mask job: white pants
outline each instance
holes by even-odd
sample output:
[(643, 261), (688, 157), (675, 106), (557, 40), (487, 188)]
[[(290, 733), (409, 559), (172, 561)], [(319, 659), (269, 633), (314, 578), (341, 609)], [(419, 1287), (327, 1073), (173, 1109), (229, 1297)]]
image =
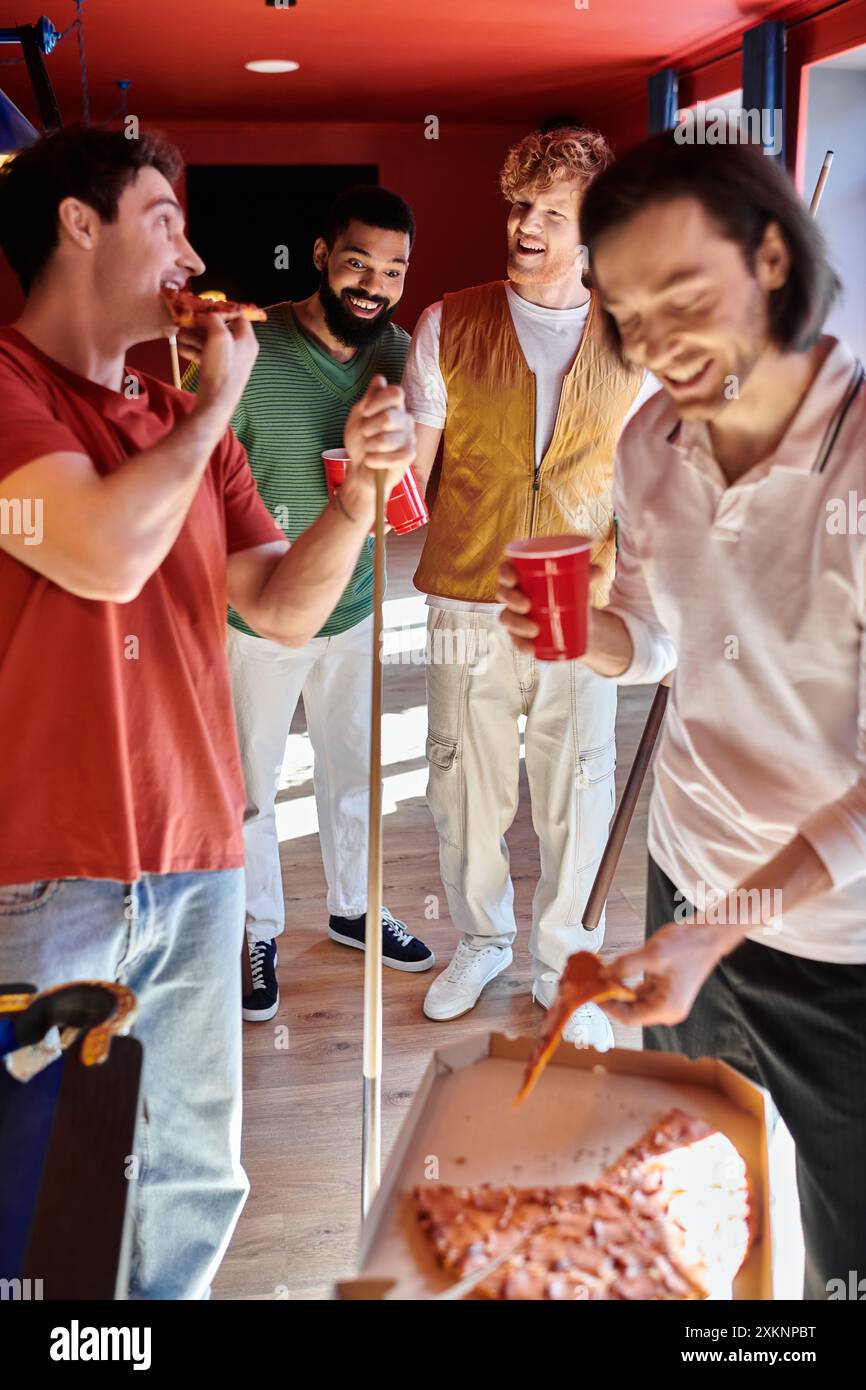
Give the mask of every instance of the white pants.
[(372, 621), (372, 616), (340, 635), (314, 638), (302, 648), (294, 649), (229, 628), (227, 650), (247, 799), (244, 821), (247, 932), (252, 938), (272, 938), (284, 931), (285, 915), (275, 811), (275, 799), (292, 718), (302, 693), (314, 760), (314, 782), (322, 857), (327, 884), (327, 912), (348, 918), (364, 915), (367, 903), (367, 856), (372, 658)]
[(428, 618), (427, 684), (428, 700), (428, 801), (439, 837), (441, 874), (454, 926), (472, 946), (510, 945), (516, 935), (509, 853), (504, 837), (517, 813), (520, 745), (518, 717), (526, 714), (525, 753), (534, 828), (539, 840), (541, 873), (533, 899), (530, 944), (537, 976), (545, 969), (561, 973), (570, 954), (581, 948), (597, 952), (603, 941), (604, 918), (591, 934), (581, 928), (582, 913), (606, 840), (614, 805), (616, 684), (593, 673), (580, 661), (540, 662), (516, 649), (494, 614), (431, 609)]

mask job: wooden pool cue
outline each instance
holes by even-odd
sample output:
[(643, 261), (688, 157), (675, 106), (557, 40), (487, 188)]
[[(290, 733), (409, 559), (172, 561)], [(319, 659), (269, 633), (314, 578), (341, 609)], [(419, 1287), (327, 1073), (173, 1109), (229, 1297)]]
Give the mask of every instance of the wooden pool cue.
[(173, 384), (177, 389), (181, 389), (182, 384), (177, 342), (177, 338), (176, 334), (172, 334), (169, 338)]
[(381, 761), (382, 675), (381, 645), (383, 625), (385, 471), (376, 470), (376, 497), (373, 615), (368, 867), (368, 901), (365, 930), (363, 1066), (362, 1187), (362, 1217), (366, 1217), (379, 1186), (381, 1173), (382, 977), (382, 765)]
[(605, 905), (647, 770), (649, 766), (666, 708), (672, 673), (668, 673), (658, 686), (632, 764), (620, 802), (616, 810), (606, 845), (591, 889), (587, 899), (582, 919), (582, 927), (589, 932), (595, 930)]
[(825, 185), (834, 156), (834, 150), (827, 150), (812, 197), (810, 205), (810, 212), (813, 217), (816, 216)]
[(241, 964), (242, 996), (250, 996), (253, 992), (253, 983), (248, 937), (244, 927), (243, 943), (241, 950)]

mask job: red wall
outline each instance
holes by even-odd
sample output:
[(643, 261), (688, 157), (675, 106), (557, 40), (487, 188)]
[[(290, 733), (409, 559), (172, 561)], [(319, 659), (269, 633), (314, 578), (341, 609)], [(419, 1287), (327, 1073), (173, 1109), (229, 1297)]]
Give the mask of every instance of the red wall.
[[(498, 190), (498, 173), (507, 146), (526, 132), (523, 125), (440, 125), (439, 140), (425, 140), (423, 124), (241, 124), (154, 122), (177, 143), (188, 163), (272, 163), (277, 164), (376, 163), (381, 183), (404, 196), (414, 209), (418, 231), (404, 297), (396, 318), (410, 332), (421, 310), (447, 291), (504, 275), (505, 208)], [(631, 102), (619, 105), (603, 126), (617, 144), (630, 143), (643, 136), (644, 107), (642, 89), (633, 93)], [(21, 299), (15, 280), (0, 257), (0, 323), (10, 321), (20, 311)], [(167, 376), (169, 371), (166, 346), (154, 343), (136, 350), (131, 359), (142, 369)]]
[[(419, 232), (398, 320), (410, 332), (421, 310), (446, 290), (481, 282), (503, 274), (504, 246), (504, 210), (496, 180), (506, 146), (526, 132), (524, 125), (441, 124), (438, 140), (426, 140), (423, 121), (410, 124), (153, 122), (175, 140), (189, 163), (377, 163), (381, 183), (403, 195), (414, 208)], [(839, 7), (795, 25), (788, 34), (788, 161), (793, 169), (800, 110), (800, 74), (808, 63), (864, 40), (865, 5), (859, 3)], [(646, 86), (644, 74), (636, 73), (616, 82), (605, 105), (581, 108), (586, 122), (597, 126), (620, 151), (642, 139), (646, 132)], [(681, 72), (680, 105), (707, 99), (739, 85), (741, 54), (726, 54), (713, 63), (717, 48), (706, 47), (690, 55), (677, 55), (675, 64)], [(21, 297), (10, 271), (0, 256), (0, 324), (12, 320), (20, 310)], [(167, 348), (161, 343), (138, 348), (133, 358), (145, 369), (168, 375)], [(659, 67), (671, 60), (660, 54)], [(697, 64), (699, 70), (688, 76), (687, 70)]]
[(498, 173), (507, 144), (524, 133), (523, 127), (442, 125), (439, 140), (426, 140), (422, 123), (407, 125), (350, 125), (292, 124), (206, 125), (166, 122), (161, 128), (179, 145), (187, 162), (197, 164), (290, 164), (377, 163), (380, 183), (404, 196), (415, 212), (418, 233), (399, 318), (410, 330), (421, 310), (446, 289), (457, 288), (502, 273), (504, 253), (504, 208), (498, 188)]
[[(188, 163), (253, 163), (272, 164), (377, 163), (381, 183), (404, 196), (414, 209), (418, 231), (405, 293), (396, 319), (410, 332), (421, 310), (448, 289), (455, 289), (504, 275), (505, 210), (498, 188), (498, 173), (507, 145), (525, 133), (522, 126), (441, 125), (439, 140), (426, 140), (422, 123), (410, 125), (215, 124), (153, 123), (177, 143)], [(21, 300), (14, 278), (3, 261), (0, 267), (0, 322), (8, 322), (19, 311)], [(142, 368), (168, 376), (167, 348), (161, 343), (138, 348), (132, 358)]]

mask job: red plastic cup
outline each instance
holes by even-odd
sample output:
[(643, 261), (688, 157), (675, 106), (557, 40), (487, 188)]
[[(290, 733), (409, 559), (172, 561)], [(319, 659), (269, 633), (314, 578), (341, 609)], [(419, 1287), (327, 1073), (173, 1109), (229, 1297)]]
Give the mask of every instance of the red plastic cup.
[[(400, 481), (392, 490), (386, 502), (386, 519), (396, 534), (404, 534), (426, 525), (429, 520), (429, 513), (414, 470), (410, 468)], [(326, 481), (329, 497), (332, 497), (345, 480), (350, 457), (344, 449), (336, 449), (323, 452), (322, 456), (325, 468)]]
[(560, 535), (509, 542), (505, 548), (505, 556), (517, 571), (519, 586), (531, 602), (530, 617), (539, 624), (540, 631), (534, 642), (534, 652), (537, 659), (551, 661), (576, 659), (587, 650), (589, 599), (589, 565), (592, 540), (584, 536)]
[(429, 513), (414, 470), (411, 466), (388, 496), (386, 507), (387, 520), (396, 534), (404, 534), (420, 528), (429, 522)]
[(345, 480), (348, 466), (350, 459), (348, 453), (343, 449), (326, 450), (322, 455), (325, 468), (326, 481), (329, 498), (332, 497)]

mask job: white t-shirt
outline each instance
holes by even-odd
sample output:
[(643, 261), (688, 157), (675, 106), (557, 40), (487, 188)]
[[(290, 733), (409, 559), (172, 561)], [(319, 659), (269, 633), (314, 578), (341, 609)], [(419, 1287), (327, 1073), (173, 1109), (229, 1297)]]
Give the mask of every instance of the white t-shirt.
[[(554, 309), (534, 304), (520, 296), (509, 282), (504, 284), (513, 324), (526, 362), (536, 381), (535, 464), (539, 465), (549, 447), (554, 432), (563, 384), (578, 351), (589, 312), (589, 301), (576, 308)], [(448, 401), (440, 366), (440, 346), (442, 301), (428, 307), (419, 318), (410, 346), (402, 382), (408, 410), (417, 423), (440, 429), (446, 425)], [(428, 606), (463, 611), (498, 612), (502, 605), (461, 601), (430, 595), (427, 600)], [(655, 379), (647, 375), (640, 392), (625, 418), (624, 424), (659, 387)]]

